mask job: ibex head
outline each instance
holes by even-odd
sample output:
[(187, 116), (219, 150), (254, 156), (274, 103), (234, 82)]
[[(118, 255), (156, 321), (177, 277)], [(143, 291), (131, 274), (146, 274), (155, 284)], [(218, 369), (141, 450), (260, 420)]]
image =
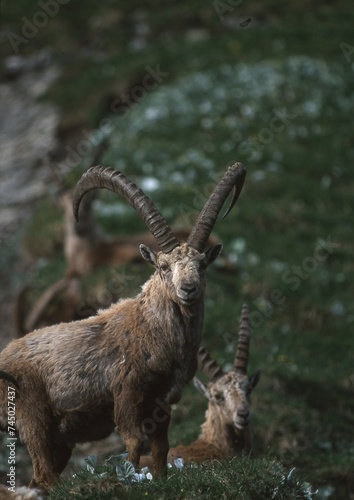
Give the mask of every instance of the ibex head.
[(210, 196), (199, 215), (186, 243), (180, 243), (166, 221), (150, 199), (130, 180), (121, 172), (99, 166), (93, 167), (83, 174), (76, 187), (73, 198), (73, 209), (77, 220), (81, 200), (88, 191), (97, 188), (107, 189), (125, 198), (128, 202), (139, 214), (156, 240), (160, 252), (155, 252), (143, 244), (139, 246), (142, 257), (154, 266), (161, 278), (166, 284), (172, 300), (184, 307), (192, 306), (202, 294), (204, 289), (204, 275), (206, 267), (215, 260), (222, 250), (222, 245), (218, 244), (205, 251), (206, 245), (218, 215), (227, 197), (234, 187), (234, 195), (230, 205), (225, 215), (229, 212), (236, 202), (242, 189), (246, 173), (245, 168), (240, 162), (230, 166)]
[(245, 429), (248, 425), (250, 420), (249, 405), (249, 398), (252, 391), (258, 383), (260, 376), (260, 371), (258, 370), (250, 377), (247, 376), (247, 369), (250, 339), (249, 311), (248, 306), (244, 304), (242, 310), (237, 349), (235, 357), (233, 369), (225, 374), (215, 361), (211, 359), (206, 349), (202, 347), (198, 350), (198, 362), (211, 382), (206, 386), (198, 379), (195, 377), (194, 382), (198, 390), (204, 394), (213, 406), (213, 410), (219, 414), (222, 421), (229, 425), (239, 430)]
[(206, 267), (215, 260), (221, 251), (223, 245), (216, 245), (207, 250), (205, 253), (201, 253), (191, 247), (187, 243), (183, 243), (167, 254), (161, 252), (155, 253), (144, 245), (140, 245), (140, 249), (141, 253), (146, 260), (153, 264), (160, 276), (161, 280), (165, 282), (168, 290), (170, 299), (184, 307), (192, 306), (199, 298), (204, 289), (204, 279)]

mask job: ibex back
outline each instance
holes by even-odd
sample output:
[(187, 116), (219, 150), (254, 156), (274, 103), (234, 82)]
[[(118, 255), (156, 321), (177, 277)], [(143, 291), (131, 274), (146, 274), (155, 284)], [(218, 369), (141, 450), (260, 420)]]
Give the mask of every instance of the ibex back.
[[(197, 367), (197, 356), (203, 324), (205, 270), (220, 253), (222, 246), (218, 244), (204, 252), (205, 246), (220, 210), (229, 193), (236, 187), (229, 211), (237, 200), (244, 182), (245, 170), (241, 163), (230, 166), (201, 211), (186, 243), (180, 244), (162, 216), (148, 197), (131, 181), (119, 172), (101, 167), (92, 167), (81, 177), (74, 194), (74, 211), (77, 217), (81, 198), (93, 188), (106, 188), (124, 197), (136, 210), (143, 219), (156, 240), (160, 251), (156, 253), (142, 244), (140, 248), (143, 257), (157, 269), (135, 298), (122, 300), (97, 315), (84, 320), (43, 328), (11, 342), (0, 355), (0, 377), (8, 380), (0, 383), (0, 429), (7, 430), (7, 396), (8, 386), (16, 388), (16, 428), (21, 438), (25, 442), (32, 459), (34, 475), (30, 485), (47, 489), (66, 466), (75, 443), (105, 438), (117, 427), (126, 445), (130, 462), (138, 466), (145, 432), (149, 431), (155, 474), (165, 472), (168, 444), (169, 405), (179, 400), (184, 386), (193, 376)], [(163, 403), (166, 415), (147, 429), (145, 424), (156, 416), (156, 406)]]

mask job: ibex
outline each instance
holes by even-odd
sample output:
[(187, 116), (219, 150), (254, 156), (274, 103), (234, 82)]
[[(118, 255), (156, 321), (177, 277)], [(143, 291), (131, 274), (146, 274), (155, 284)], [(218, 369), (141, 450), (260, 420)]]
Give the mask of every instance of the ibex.
[[(84, 198), (80, 206), (80, 219), (74, 216), (72, 208), (73, 193), (65, 179), (56, 177), (56, 184), (58, 188), (58, 201), (64, 216), (64, 251), (67, 263), (66, 278), (83, 276), (96, 267), (103, 265), (117, 266), (132, 262), (141, 262), (141, 255), (139, 249), (139, 244), (143, 244), (155, 251), (159, 250), (156, 239), (149, 231), (139, 234), (116, 237), (109, 237), (95, 221), (92, 205), (97, 193), (92, 192)], [(98, 147), (94, 154), (93, 163), (99, 163), (100, 159), (107, 149), (108, 144), (104, 140)], [(178, 241), (187, 241), (189, 234), (189, 230), (185, 228), (175, 228), (173, 232)], [(208, 247), (217, 244), (216, 238), (209, 236)], [(52, 163), (46, 158), (47, 167), (53, 169)]]
[[(72, 209), (72, 193), (69, 191), (61, 195), (59, 201), (64, 213), (65, 236), (64, 237), (64, 248), (67, 264), (67, 269), (66, 273), (68, 277), (75, 276), (83, 276), (93, 269), (103, 265), (117, 266), (126, 264), (132, 262), (141, 262), (141, 254), (139, 250), (139, 244), (145, 244), (155, 251), (159, 250), (154, 237), (151, 233), (146, 232), (127, 236), (110, 238), (103, 231), (94, 219), (93, 214), (92, 205), (93, 197), (89, 200), (84, 199), (80, 211), (80, 221), (75, 221)], [(188, 229), (177, 228), (172, 231), (179, 241), (186, 241), (189, 235)]]
[(89, 191), (96, 188), (108, 189), (125, 198), (141, 216), (156, 240), (160, 251), (156, 253), (144, 245), (139, 246), (143, 258), (155, 267), (155, 272), (143, 286), (141, 292), (134, 298), (122, 300), (90, 318), (40, 329), (10, 343), (0, 354), (0, 377), (8, 379), (0, 384), (0, 429), (7, 430), (7, 395), (9, 386), (16, 388), (16, 429), (26, 445), (32, 460), (34, 475), (30, 485), (48, 489), (67, 464), (75, 443), (103, 439), (117, 427), (128, 451), (128, 459), (138, 467), (147, 422), (156, 419), (156, 411), (163, 405), (165, 414), (149, 432), (155, 475), (165, 474), (168, 448), (169, 405), (178, 401), (185, 385), (195, 374), (204, 314), (205, 270), (221, 253), (222, 245), (214, 246), (203, 252), (219, 212), (230, 192), (235, 188), (233, 198), (226, 214), (230, 211), (241, 192), (245, 176), (245, 168), (241, 163), (230, 166), (210, 196), (199, 215), (186, 243), (180, 243), (154, 204), (136, 185), (120, 172), (99, 166), (90, 168), (80, 179), (75, 189), (73, 206), (77, 217), (81, 199)]
[(38, 328), (63, 322), (67, 322), (89, 316), (81, 314), (81, 306), (83, 303), (83, 296), (81, 290), (81, 278), (74, 276), (61, 278), (47, 287), (30, 309), (28, 313), (25, 311), (26, 307), (26, 298), (30, 287), (26, 286), (19, 293), (15, 304), (14, 317), (14, 337), (18, 338), (35, 329)]
[[(106, 235), (96, 221), (93, 215), (92, 204), (95, 198), (92, 192), (85, 196), (80, 206), (80, 221), (75, 220), (72, 208), (73, 193), (65, 182), (61, 180), (58, 196), (58, 202), (64, 214), (64, 249), (67, 265), (65, 276), (48, 286), (35, 302), (27, 313), (26, 299), (30, 288), (26, 287), (20, 291), (16, 300), (14, 316), (15, 320), (15, 337), (18, 338), (37, 328), (63, 322), (81, 319), (88, 316), (87, 311), (97, 310), (94, 304), (87, 304), (91, 307), (81, 308), (85, 298), (81, 292), (81, 277), (100, 266), (116, 266), (134, 262), (137, 263), (142, 261), (139, 244), (144, 244), (154, 251), (158, 250), (154, 236), (148, 232), (122, 237), (111, 238)], [(176, 228), (172, 230), (178, 241), (187, 241), (190, 231), (184, 228)], [(208, 242), (208, 246), (212, 246), (218, 243), (216, 237), (210, 236)]]
[[(230, 459), (245, 450), (251, 450), (251, 438), (249, 425), (250, 419), (249, 407), (250, 395), (260, 378), (260, 370), (256, 371), (252, 376), (248, 377), (247, 372), (250, 338), (249, 308), (245, 303), (242, 309), (237, 349), (232, 371), (224, 373), (215, 361), (211, 359), (206, 349), (202, 346), (198, 352), (199, 365), (211, 382), (206, 386), (196, 377), (194, 377), (194, 384), (207, 398), (209, 402), (205, 420), (201, 427), (200, 437), (190, 445), (180, 445), (169, 450), (168, 457), (168, 462), (173, 464), (175, 459), (182, 458), (186, 464), (191, 463), (203, 463), (214, 459), (221, 460)], [(151, 467), (151, 456), (142, 456), (140, 462), (141, 467), (147, 466)]]

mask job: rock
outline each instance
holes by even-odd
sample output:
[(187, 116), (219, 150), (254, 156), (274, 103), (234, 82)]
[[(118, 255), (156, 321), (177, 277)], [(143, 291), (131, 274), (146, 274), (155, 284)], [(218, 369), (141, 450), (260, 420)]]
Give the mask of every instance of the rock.
[(42, 162), (43, 158), (57, 146), (56, 134), (59, 118), (59, 114), (56, 108), (51, 104), (38, 101), (38, 97), (42, 95), (59, 75), (59, 70), (54, 66), (48, 66), (49, 62), (48, 56), (41, 54), (40, 56), (27, 59), (22, 56), (12, 56), (6, 59), (7, 67), (20, 74), (18, 78), (10, 83), (1, 83), (0, 89), (0, 233), (4, 233), (10, 227), (19, 226), (23, 223), (31, 209), (31, 204), (46, 192), (47, 186), (46, 181), (49, 176), (49, 172)]

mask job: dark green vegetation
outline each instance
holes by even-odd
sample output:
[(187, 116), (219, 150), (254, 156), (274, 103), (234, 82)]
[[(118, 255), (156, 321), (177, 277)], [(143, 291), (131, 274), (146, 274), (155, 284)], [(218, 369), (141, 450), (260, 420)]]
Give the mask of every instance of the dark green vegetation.
[(174, 467), (170, 468), (168, 481), (145, 479), (138, 483), (133, 467), (128, 463), (122, 464), (112, 456), (109, 465), (101, 465), (97, 467), (88, 466), (88, 470), (82, 469), (76, 472), (75, 478), (59, 483), (50, 494), (50, 500), (60, 500), (64, 498), (77, 498), (91, 500), (108, 500), (112, 498), (133, 499), (157, 497), (161, 499), (180, 498), (211, 500), (215, 498), (249, 500), (266, 500), (273, 498), (285, 500), (298, 499), (313, 499), (310, 485), (299, 480), (293, 470), (287, 471), (277, 462), (264, 459), (255, 459), (251, 461), (247, 458), (234, 459), (227, 463), (215, 462), (208, 466), (191, 466), (180, 469)]
[[(145, 494), (168, 498), (242, 498), (266, 498), (267, 479), (273, 462), (262, 459), (272, 454), (288, 471), (295, 466), (299, 475), (322, 492), (318, 497), (345, 499), (354, 492), (353, 299), (354, 280), (352, 222), (354, 181), (353, 170), (353, 54), (342, 52), (343, 44), (354, 44), (352, 31), (354, 12), (348, 2), (326, 3), (297, 2), (292, 11), (286, 3), (268, 1), (261, 3), (245, 2), (226, 13), (222, 23), (211, 2), (150, 2), (151, 11), (141, 2), (84, 2), (84, 7), (62, 6), (58, 15), (22, 48), (24, 55), (51, 44), (64, 74), (47, 96), (62, 108), (61, 132), (65, 135), (72, 124), (88, 130), (96, 129), (102, 116), (109, 116), (109, 148), (102, 163), (122, 170), (143, 186), (171, 224), (191, 222), (227, 165), (235, 160), (244, 162), (248, 170), (245, 188), (235, 210), (226, 218), (217, 222), (215, 230), (236, 264), (233, 273), (210, 267), (207, 293), (204, 344), (225, 368), (233, 360), (235, 332), (242, 302), (248, 301), (252, 308), (253, 337), (251, 351), (251, 370), (262, 368), (262, 379), (252, 398), (255, 460), (176, 472), (166, 484), (156, 482), (136, 486), (127, 494), (142, 498)], [(170, 434), (171, 445), (196, 439), (207, 402), (190, 386), (174, 411)], [(32, 277), (48, 284), (63, 273), (63, 259), (55, 244), (48, 245), (48, 230), (59, 217), (46, 210), (47, 218), (36, 219), (42, 230), (31, 243), (32, 229), (27, 232), (26, 243), (37, 252), (44, 242), (48, 258)], [(96, 215), (111, 235), (144, 229), (135, 213), (114, 197), (101, 195)], [(149, 91), (126, 113), (119, 115), (103, 103), (119, 99), (124, 89), (132, 89), (157, 64), (166, 75), (154, 91)], [(25, 15), (31, 19), (37, 7), (23, 7), (24, 1), (3, 2), (3, 10), (9, 17), (14, 31), (22, 29), (18, 19)], [(126, 266), (124, 296), (134, 293), (152, 271), (146, 267)], [(137, 51), (132, 44), (139, 20), (151, 26), (144, 45)], [(91, 283), (109, 283), (110, 269), (84, 280), (89, 294)], [(248, 17), (254, 19), (246, 29), (237, 25)], [(72, 183), (80, 174), (80, 168), (68, 173)], [(105, 58), (93, 59), (92, 50), (99, 49)], [(296, 498), (285, 491), (274, 498)], [(89, 49), (87, 58), (82, 55), (83, 48)], [(57, 241), (57, 233), (51, 230), (53, 241)]]

